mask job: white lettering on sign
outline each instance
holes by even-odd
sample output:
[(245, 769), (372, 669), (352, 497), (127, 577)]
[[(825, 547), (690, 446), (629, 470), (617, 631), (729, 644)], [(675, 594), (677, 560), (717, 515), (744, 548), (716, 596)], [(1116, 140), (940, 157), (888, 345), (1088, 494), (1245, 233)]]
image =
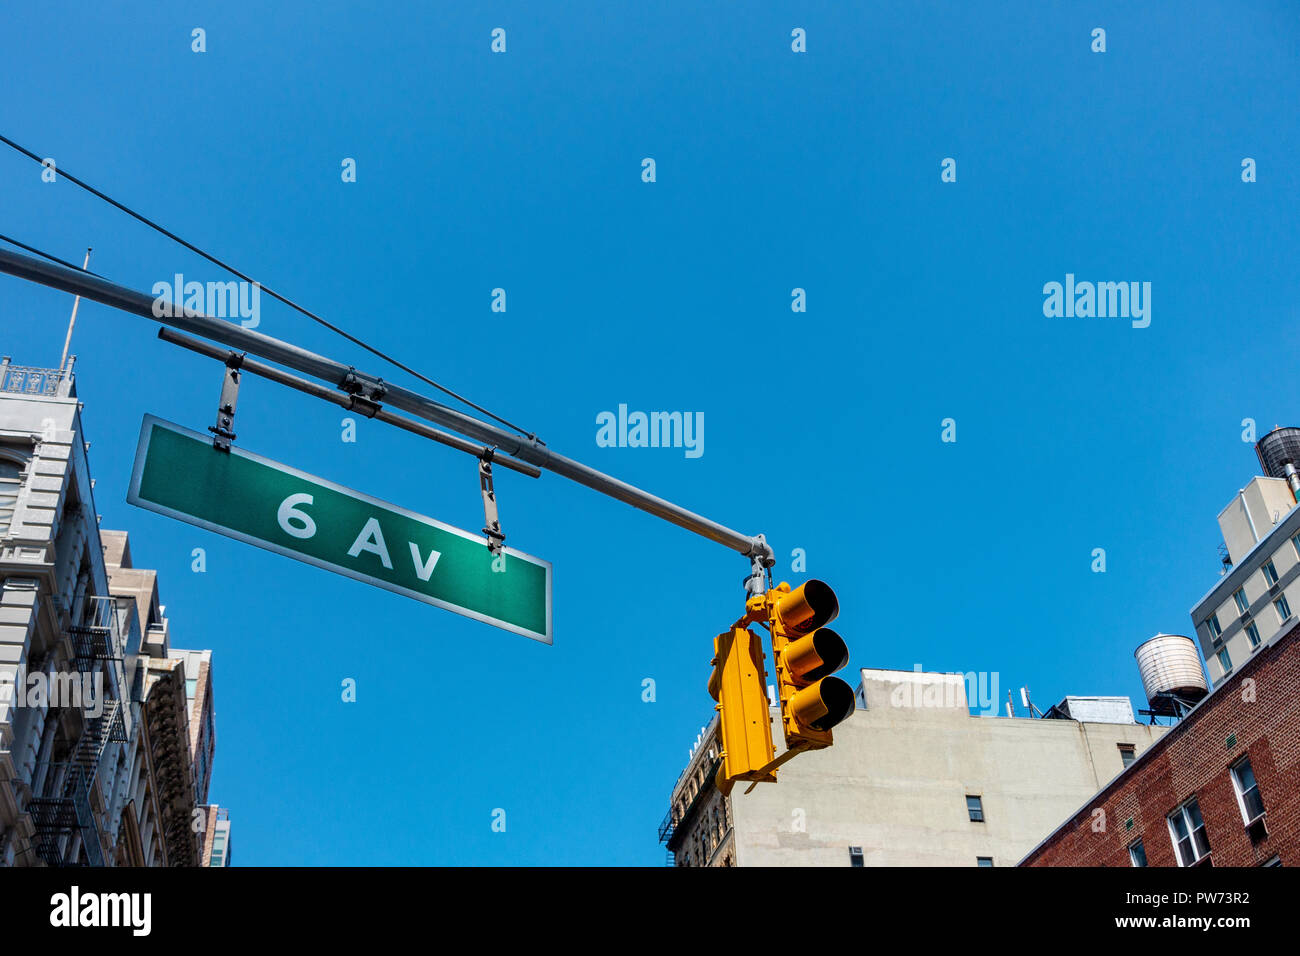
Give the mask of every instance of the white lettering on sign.
[[(311, 517), (297, 507), (299, 505), (312, 505), (314, 496), (304, 493), (290, 495), (280, 505), (277, 514), (278, 522), (281, 528), (288, 534), (296, 538), (305, 539), (313, 537), (317, 531), (315, 523)], [(291, 521), (301, 522), (298, 526), (291, 525)]]
[(409, 544), (416, 573), (422, 581), (428, 581), (442, 553), (431, 550), (430, 555), (427, 561), (422, 560), (416, 542), (409, 542)]
[(357, 557), (363, 551), (375, 554), (379, 557), (384, 567), (391, 570), (392, 565), (377, 517), (370, 517), (347, 553), (351, 557)]
[[(277, 515), (279, 525), (287, 534), (300, 539), (311, 539), (316, 533), (317, 527), (313, 519), (299, 506), (312, 505), (314, 501), (312, 494), (300, 493), (289, 496), (280, 504)], [(377, 518), (371, 517), (363, 527), (348, 552), (349, 557), (357, 557), (363, 552), (375, 554), (386, 569), (392, 570), (392, 564), (382, 530)], [(408, 542), (415, 572), (421, 581), (429, 581), (442, 553), (432, 549), (427, 559), (422, 557), (416, 542)]]

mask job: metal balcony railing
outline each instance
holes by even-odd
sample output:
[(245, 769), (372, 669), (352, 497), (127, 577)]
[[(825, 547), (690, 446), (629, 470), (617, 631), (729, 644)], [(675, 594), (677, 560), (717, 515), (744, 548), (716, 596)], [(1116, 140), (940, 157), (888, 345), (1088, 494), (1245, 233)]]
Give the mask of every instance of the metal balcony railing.
[(72, 382), (71, 363), (67, 369), (54, 369), (13, 365), (7, 356), (0, 360), (0, 392), (53, 397), (64, 397), (69, 396)]
[(91, 810), (89, 794), (90, 781), (82, 766), (68, 763), (59, 796), (34, 798), (29, 802), (27, 807), (36, 829), (33, 844), (36, 854), (49, 866), (75, 865), (79, 861), (67, 859), (61, 841), (79, 831), (87, 865), (101, 867), (106, 865), (97, 827)]
[(83, 670), (93, 666), (95, 661), (117, 661), (123, 658), (123, 646), (115, 599), (109, 596), (91, 596), (84, 599), (78, 623), (69, 628), (78, 667)]

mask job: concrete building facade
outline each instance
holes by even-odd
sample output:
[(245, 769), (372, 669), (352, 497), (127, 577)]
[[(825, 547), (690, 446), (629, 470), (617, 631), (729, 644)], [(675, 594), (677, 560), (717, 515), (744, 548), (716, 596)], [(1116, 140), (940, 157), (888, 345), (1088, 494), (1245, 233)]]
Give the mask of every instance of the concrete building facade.
[(1274, 637), (1295, 625), (1300, 607), (1300, 511), (1285, 480), (1257, 476), (1218, 516), (1230, 565), (1212, 589), (1191, 610), (1196, 635), (1213, 685), (1223, 681)]
[(1241, 866), (1300, 864), (1300, 632), (1299, 624), (1265, 642), (1120, 776), (1098, 791), (1023, 858), (1022, 866)]
[[(1066, 698), (1050, 718), (974, 716), (970, 711), (963, 675), (863, 669), (855, 713), (834, 729), (834, 747), (800, 755), (779, 769), (777, 784), (739, 785), (724, 798), (714, 784), (720, 748), (716, 718), (703, 732), (675, 788), (660, 836), (677, 866), (1012, 866), (1064, 817), (1160, 738), (1166, 728), (1134, 723), (1131, 706), (1125, 698)], [(1070, 719), (1071, 703), (1086, 719)], [(778, 710), (772, 709), (775, 726), (780, 727)]]
[[(211, 715), (210, 654), (172, 650), (154, 573), (133, 568), (126, 534), (100, 530), (72, 370), (19, 367), (0, 359), (0, 865), (199, 865), (202, 849), (199, 807), (205, 802), (212, 749), (196, 774), (196, 753), (215, 739), (210, 729), (191, 732), (191, 713), (204, 706)], [(186, 667), (191, 661), (198, 681), (207, 681), (206, 693), (188, 694)]]
[(203, 836), (203, 867), (224, 867), (232, 865), (232, 850), (229, 815), (226, 808), (211, 805), (204, 808), (206, 815), (206, 823)]

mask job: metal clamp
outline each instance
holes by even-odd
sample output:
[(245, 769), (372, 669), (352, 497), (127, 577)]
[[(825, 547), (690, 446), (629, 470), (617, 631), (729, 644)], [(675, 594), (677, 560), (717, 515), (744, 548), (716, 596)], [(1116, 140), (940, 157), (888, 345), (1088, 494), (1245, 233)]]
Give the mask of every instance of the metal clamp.
[(501, 529), (494, 490), (491, 460), (495, 452), (495, 448), (490, 448), (480, 457), (478, 469), (485, 514), (485, 526), (482, 530), (488, 541), (488, 547), (491, 554), (496, 556), (501, 553), (505, 537)]
[(767, 570), (775, 565), (775, 556), (762, 533), (754, 538), (754, 546), (750, 553), (751, 565), (751, 574), (744, 579), (745, 590), (752, 595), (762, 595), (770, 584), (770, 575)]
[(216, 424), (207, 429), (214, 434), (213, 443), (214, 449), (228, 453), (236, 436), (232, 429), (238, 396), (241, 376), (240, 370), (246, 354), (231, 351), (226, 359), (221, 394), (217, 413)]
[(354, 367), (350, 369), (338, 387), (349, 394), (349, 410), (355, 410), (370, 418), (374, 418), (378, 412), (382, 410), (382, 400), (387, 393), (388, 388), (382, 379), (370, 380), (357, 374)]

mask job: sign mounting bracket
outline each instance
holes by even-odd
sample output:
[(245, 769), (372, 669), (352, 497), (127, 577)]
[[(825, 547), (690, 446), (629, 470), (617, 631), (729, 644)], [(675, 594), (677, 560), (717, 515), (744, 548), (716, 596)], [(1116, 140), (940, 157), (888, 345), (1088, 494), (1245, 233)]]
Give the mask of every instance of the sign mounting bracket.
[(488, 539), (488, 548), (495, 558), (501, 553), (505, 537), (501, 529), (493, 481), (492, 464), (495, 448), (489, 448), (479, 460), (478, 470), (485, 515), (485, 526), (482, 531)]
[(232, 429), (241, 379), (241, 369), (246, 354), (231, 351), (226, 358), (216, 423), (208, 429), (214, 436), (212, 441), (214, 449), (228, 453), (236, 436)]

